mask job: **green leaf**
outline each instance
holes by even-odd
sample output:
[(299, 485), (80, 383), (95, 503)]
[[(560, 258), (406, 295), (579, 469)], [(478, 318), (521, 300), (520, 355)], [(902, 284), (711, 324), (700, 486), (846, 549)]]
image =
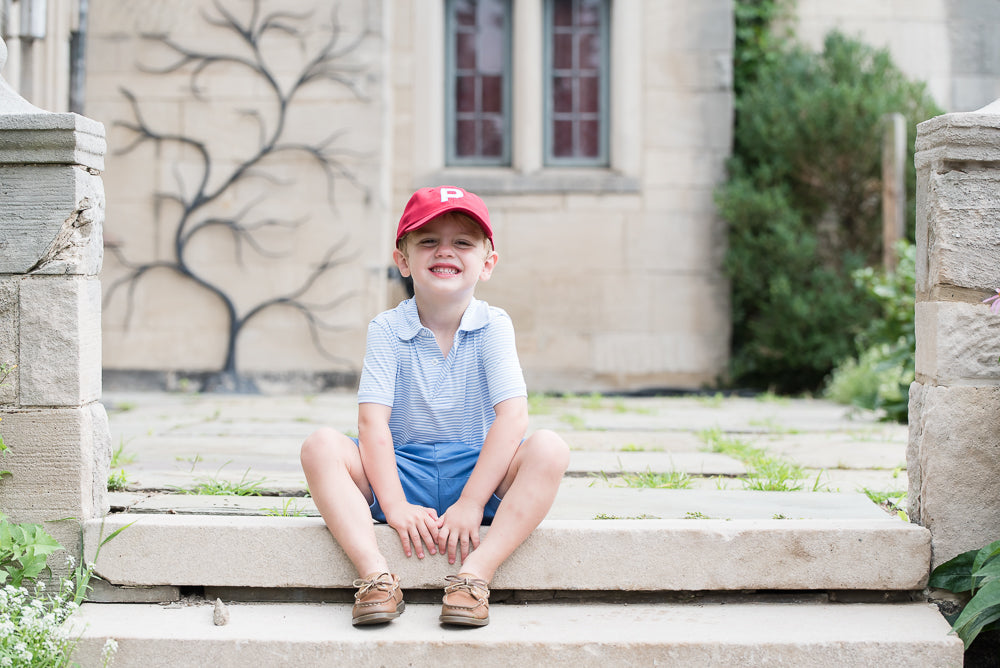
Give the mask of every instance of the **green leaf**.
[(136, 520), (115, 530), (105, 538), (100, 541), (99, 547), (103, 547), (107, 543), (119, 535), (123, 531), (135, 524), (137, 520)]
[(989, 559), (982, 567), (972, 572), (972, 578), (977, 588), (984, 586), (988, 583), (995, 580), (1000, 580), (1000, 559)]
[(996, 541), (980, 549), (976, 554), (972, 569), (974, 571), (979, 569), (989, 561), (1000, 555), (1000, 541)]
[(1000, 618), (1000, 580), (995, 580), (981, 587), (970, 601), (955, 622), (953, 629), (958, 636), (963, 640), (966, 650), (982, 629)]
[(972, 550), (961, 554), (937, 566), (932, 572), (928, 583), (930, 587), (948, 590), (957, 593), (971, 591), (973, 584), (972, 575), (972, 569), (978, 550)]

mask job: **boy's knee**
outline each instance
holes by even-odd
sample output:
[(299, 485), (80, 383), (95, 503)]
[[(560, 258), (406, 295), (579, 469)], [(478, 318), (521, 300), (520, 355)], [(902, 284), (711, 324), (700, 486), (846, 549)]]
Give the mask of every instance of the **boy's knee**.
[(332, 428), (324, 427), (312, 433), (303, 443), (300, 450), (300, 460), (304, 466), (319, 459), (325, 459), (336, 456), (342, 440), (347, 438)]
[(568, 467), (570, 454), (568, 445), (559, 435), (552, 431), (543, 429), (533, 433), (529, 439), (531, 451), (534, 460), (531, 466), (538, 466), (551, 467), (552, 472), (558, 472), (561, 476)]

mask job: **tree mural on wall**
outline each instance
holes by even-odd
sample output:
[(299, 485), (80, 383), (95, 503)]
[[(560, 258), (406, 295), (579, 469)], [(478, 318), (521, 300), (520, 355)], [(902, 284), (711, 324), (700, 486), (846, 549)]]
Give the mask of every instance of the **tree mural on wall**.
[[(305, 221), (260, 213), (270, 186), (282, 181), (269, 164), (278, 155), (300, 154), (323, 173), (330, 212), (334, 212), (334, 184), (343, 180), (361, 193), (367, 204), (370, 194), (349, 165), (360, 155), (338, 145), (346, 131), (321, 129), (326, 135), (307, 143), (290, 137), (289, 114), (305, 89), (324, 83), (345, 89), (362, 102), (363, 69), (350, 61), (369, 34), (364, 30), (348, 36), (334, 9), (326, 26), (316, 22), (312, 13), (264, 12), (260, 0), (243, 3), (250, 11), (243, 19), (221, 0), (213, 0), (212, 10), (202, 14), (204, 20), (228, 34), (226, 44), (239, 46), (224, 53), (189, 47), (167, 35), (142, 35), (142, 39), (157, 42), (173, 59), (163, 67), (139, 66), (143, 71), (156, 75), (187, 74), (192, 100), (204, 102), (206, 90), (201, 85), (205, 71), (218, 66), (249, 73), (265, 91), (255, 109), (238, 111), (255, 122), (257, 133), (255, 144), (235, 162), (214, 154), (210, 138), (156, 129), (143, 112), (143, 100), (126, 88), (121, 89), (135, 120), (114, 123), (134, 136), (118, 153), (126, 154), (149, 142), (159, 147), (170, 144), (192, 151), (200, 173), (187, 184), (178, 168), (175, 173), (176, 188), (154, 194), (161, 211), (168, 210), (173, 239), (167, 258), (141, 262), (131, 261), (123, 249), (111, 244), (108, 249), (127, 272), (109, 284), (104, 297), (107, 305), (120, 291), (126, 291), (126, 325), (132, 317), (136, 286), (147, 273), (164, 268), (190, 281), (217, 298), (228, 316), (228, 339), (223, 367), (207, 378), (204, 389), (253, 391), (256, 385), (237, 370), (237, 343), (246, 326), (265, 311), (279, 307), (293, 309), (301, 317), (317, 350), (328, 359), (343, 361), (323, 343), (322, 332), (343, 329), (330, 321), (331, 314), (357, 293), (349, 290), (316, 304), (307, 300), (309, 292), (324, 276), (353, 259), (346, 234), (326, 247), (298, 285), (283, 293), (260, 298), (256, 303), (239, 308), (231, 290), (190, 256), (194, 240), (210, 230), (224, 229), (230, 234), (237, 263), (243, 268), (245, 245), (259, 258), (279, 258), (288, 254), (269, 250), (257, 236), (280, 229), (292, 235)], [(262, 41), (276, 35), (295, 41), (304, 55), (301, 69), (291, 77), (271, 66)], [(251, 181), (261, 181), (254, 198), (241, 203), (232, 214), (218, 204)], [(326, 33), (321, 44), (310, 49), (305, 36), (308, 28)]]

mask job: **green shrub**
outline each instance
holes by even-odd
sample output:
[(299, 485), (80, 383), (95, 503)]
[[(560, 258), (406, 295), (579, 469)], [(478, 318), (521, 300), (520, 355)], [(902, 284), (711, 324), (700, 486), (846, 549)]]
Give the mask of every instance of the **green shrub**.
[(854, 273), (854, 282), (879, 303), (880, 313), (856, 339), (858, 355), (841, 362), (831, 375), (824, 394), (832, 400), (869, 409), (884, 411), (885, 419), (906, 422), (908, 413), (908, 390), (915, 377), (915, 245), (903, 241), (896, 247), (897, 267), (893, 272), (877, 271), (869, 267)]
[[(736, 177), (724, 188), (717, 200), (721, 214), (730, 222), (730, 249), (724, 262), (732, 287), (733, 350), (731, 360), (731, 375), (735, 383), (784, 392), (794, 392), (816, 388), (837, 362), (855, 352), (854, 339), (865, 322), (876, 314), (875, 305), (852, 282), (846, 272), (823, 264), (818, 258), (819, 244), (817, 237), (803, 222), (802, 216), (790, 202), (787, 190), (781, 186), (762, 190), (748, 177)], [(849, 267), (860, 267), (860, 261), (846, 257), (843, 263)]]
[[(746, 72), (736, 71), (737, 79), (752, 77), (752, 86), (737, 80), (736, 121), (729, 180), (715, 197), (722, 217), (729, 223), (729, 246), (724, 265), (732, 284), (733, 337), (730, 376), (735, 385), (790, 392), (817, 390), (837, 363), (856, 354), (856, 340), (879, 313), (879, 302), (851, 274), (881, 258), (881, 151), (884, 114), (902, 112), (912, 133), (916, 123), (939, 113), (921, 85), (909, 82), (894, 66), (886, 51), (876, 50), (834, 31), (827, 36), (822, 53), (816, 54), (778, 39), (766, 58), (759, 53), (749, 59), (737, 55), (737, 62), (747, 63)], [(911, 213), (915, 181), (911, 140), (907, 184)], [(750, 45), (759, 52), (762, 42), (750, 40)]]

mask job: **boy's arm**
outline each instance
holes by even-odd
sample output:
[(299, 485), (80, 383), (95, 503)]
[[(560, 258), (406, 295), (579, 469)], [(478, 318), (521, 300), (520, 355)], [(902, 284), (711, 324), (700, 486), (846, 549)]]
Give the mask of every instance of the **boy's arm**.
[(437, 524), (438, 518), (434, 509), (414, 505), (407, 502), (399, 478), (394, 455), (392, 436), (388, 425), (391, 407), (373, 403), (360, 403), (359, 408), (359, 444), (361, 457), (366, 476), (386, 517), (386, 522), (397, 531), (405, 554), (409, 558), (412, 553), (411, 543), (416, 549), (417, 558), (424, 558), (424, 543), (432, 555), (436, 553)]
[(494, 408), (496, 417), (488, 433), (477, 461), (460, 497), (444, 514), (438, 522), (438, 549), (443, 553), (447, 550), (449, 563), (454, 563), (459, 548), (463, 562), (472, 548), (478, 548), (480, 527), (485, 506), (504, 478), (515, 453), (525, 434), (528, 423), (527, 401), (525, 397), (514, 397), (497, 403)]

